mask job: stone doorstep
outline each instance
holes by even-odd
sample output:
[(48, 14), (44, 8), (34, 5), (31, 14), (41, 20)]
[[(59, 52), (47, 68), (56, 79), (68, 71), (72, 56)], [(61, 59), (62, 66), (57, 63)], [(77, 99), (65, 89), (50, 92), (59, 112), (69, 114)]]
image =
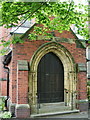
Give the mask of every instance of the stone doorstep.
[(33, 114), (32, 113), (31, 118), (38, 117), (50, 116), (59, 115), (68, 114), (73, 113), (77, 113), (81, 111), (77, 110), (71, 110), (69, 111), (57, 112), (47, 113), (37, 114)]
[(49, 107), (54, 106), (52, 107), (57, 106), (65, 106), (65, 102), (59, 102), (57, 103), (41, 103), (40, 106), (43, 107), (41, 106), (46, 107), (44, 106), (48, 107), (51, 106)]

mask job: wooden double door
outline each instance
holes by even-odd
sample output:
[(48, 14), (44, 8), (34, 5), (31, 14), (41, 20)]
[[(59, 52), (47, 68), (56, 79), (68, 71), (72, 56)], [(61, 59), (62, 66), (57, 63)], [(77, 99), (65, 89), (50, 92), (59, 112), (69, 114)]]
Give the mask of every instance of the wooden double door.
[(62, 102), (64, 101), (64, 70), (63, 65), (61, 61), (54, 53), (50, 52), (48, 53), (42, 57), (42, 58), (39, 63), (37, 71), (37, 88), (38, 102), (41, 103), (47, 103)]

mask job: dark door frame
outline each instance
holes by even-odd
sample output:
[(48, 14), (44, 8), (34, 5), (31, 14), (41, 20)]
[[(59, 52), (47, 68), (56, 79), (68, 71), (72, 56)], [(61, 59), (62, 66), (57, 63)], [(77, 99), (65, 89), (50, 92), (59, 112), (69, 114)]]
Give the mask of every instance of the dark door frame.
[(37, 88), (38, 102), (41, 103), (49, 103), (60, 102), (64, 102), (64, 70), (63, 65), (61, 61), (54, 53), (50, 52), (46, 54), (45, 54), (40, 61), (38, 65), (37, 74)]

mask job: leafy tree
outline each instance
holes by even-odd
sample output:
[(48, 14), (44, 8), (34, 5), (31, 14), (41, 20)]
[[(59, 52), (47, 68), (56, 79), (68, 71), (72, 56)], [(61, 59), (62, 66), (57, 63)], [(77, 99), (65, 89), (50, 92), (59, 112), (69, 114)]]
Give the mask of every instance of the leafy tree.
[[(2, 2), (1, 8), (0, 11), (2, 11), (2, 19), (0, 20), (0, 24), (5, 26), (7, 28), (15, 26), (17, 26), (20, 21), (24, 21), (25, 22), (27, 20), (32, 20), (30, 19), (35, 18), (37, 23), (44, 25), (40, 27), (35, 27), (34, 29), (34, 33), (30, 34), (29, 37), (30, 39), (34, 39), (37, 36), (41, 34), (44, 35), (49, 35), (51, 37), (53, 36), (49, 34), (45, 31), (49, 30), (51, 31), (55, 30), (59, 30), (57, 31), (62, 32), (64, 30), (69, 30), (71, 25), (74, 24), (78, 29), (78, 33), (81, 35), (85, 36), (85, 39), (87, 39), (89, 38), (88, 31), (88, 25), (86, 21), (88, 21), (88, 17), (87, 6), (79, 4), (80, 5), (76, 5), (73, 1), (71, 2), (67, 1), (61, 2), (59, 0), (56, 2), (51, 2), (47, 0), (43, 2), (5, 2), (7, 1)], [(52, 21), (51, 18), (51, 17), (53, 17)]]

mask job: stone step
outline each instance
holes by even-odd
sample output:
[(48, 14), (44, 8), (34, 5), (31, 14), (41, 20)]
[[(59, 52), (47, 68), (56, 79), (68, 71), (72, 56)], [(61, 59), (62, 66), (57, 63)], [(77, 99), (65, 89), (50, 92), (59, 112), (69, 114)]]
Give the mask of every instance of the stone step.
[(55, 112), (62, 111), (71, 110), (71, 107), (67, 106), (43, 106), (38, 109), (37, 110), (38, 113), (46, 113)]
[(43, 113), (39, 114), (41, 113), (37, 114), (32, 114), (31, 116), (32, 118), (39, 117), (45, 117), (58, 115), (68, 114), (72, 113), (76, 113), (81, 112), (79, 110), (75, 109), (73, 110), (61, 111), (57, 112), (47, 113)]
[[(40, 105), (41, 107), (46, 106), (46, 107), (49, 106), (54, 106), (52, 107), (57, 106), (65, 106), (65, 103), (63, 102), (59, 102), (57, 103), (41, 103)], [(38, 105), (39, 105), (39, 104), (38, 103)]]

